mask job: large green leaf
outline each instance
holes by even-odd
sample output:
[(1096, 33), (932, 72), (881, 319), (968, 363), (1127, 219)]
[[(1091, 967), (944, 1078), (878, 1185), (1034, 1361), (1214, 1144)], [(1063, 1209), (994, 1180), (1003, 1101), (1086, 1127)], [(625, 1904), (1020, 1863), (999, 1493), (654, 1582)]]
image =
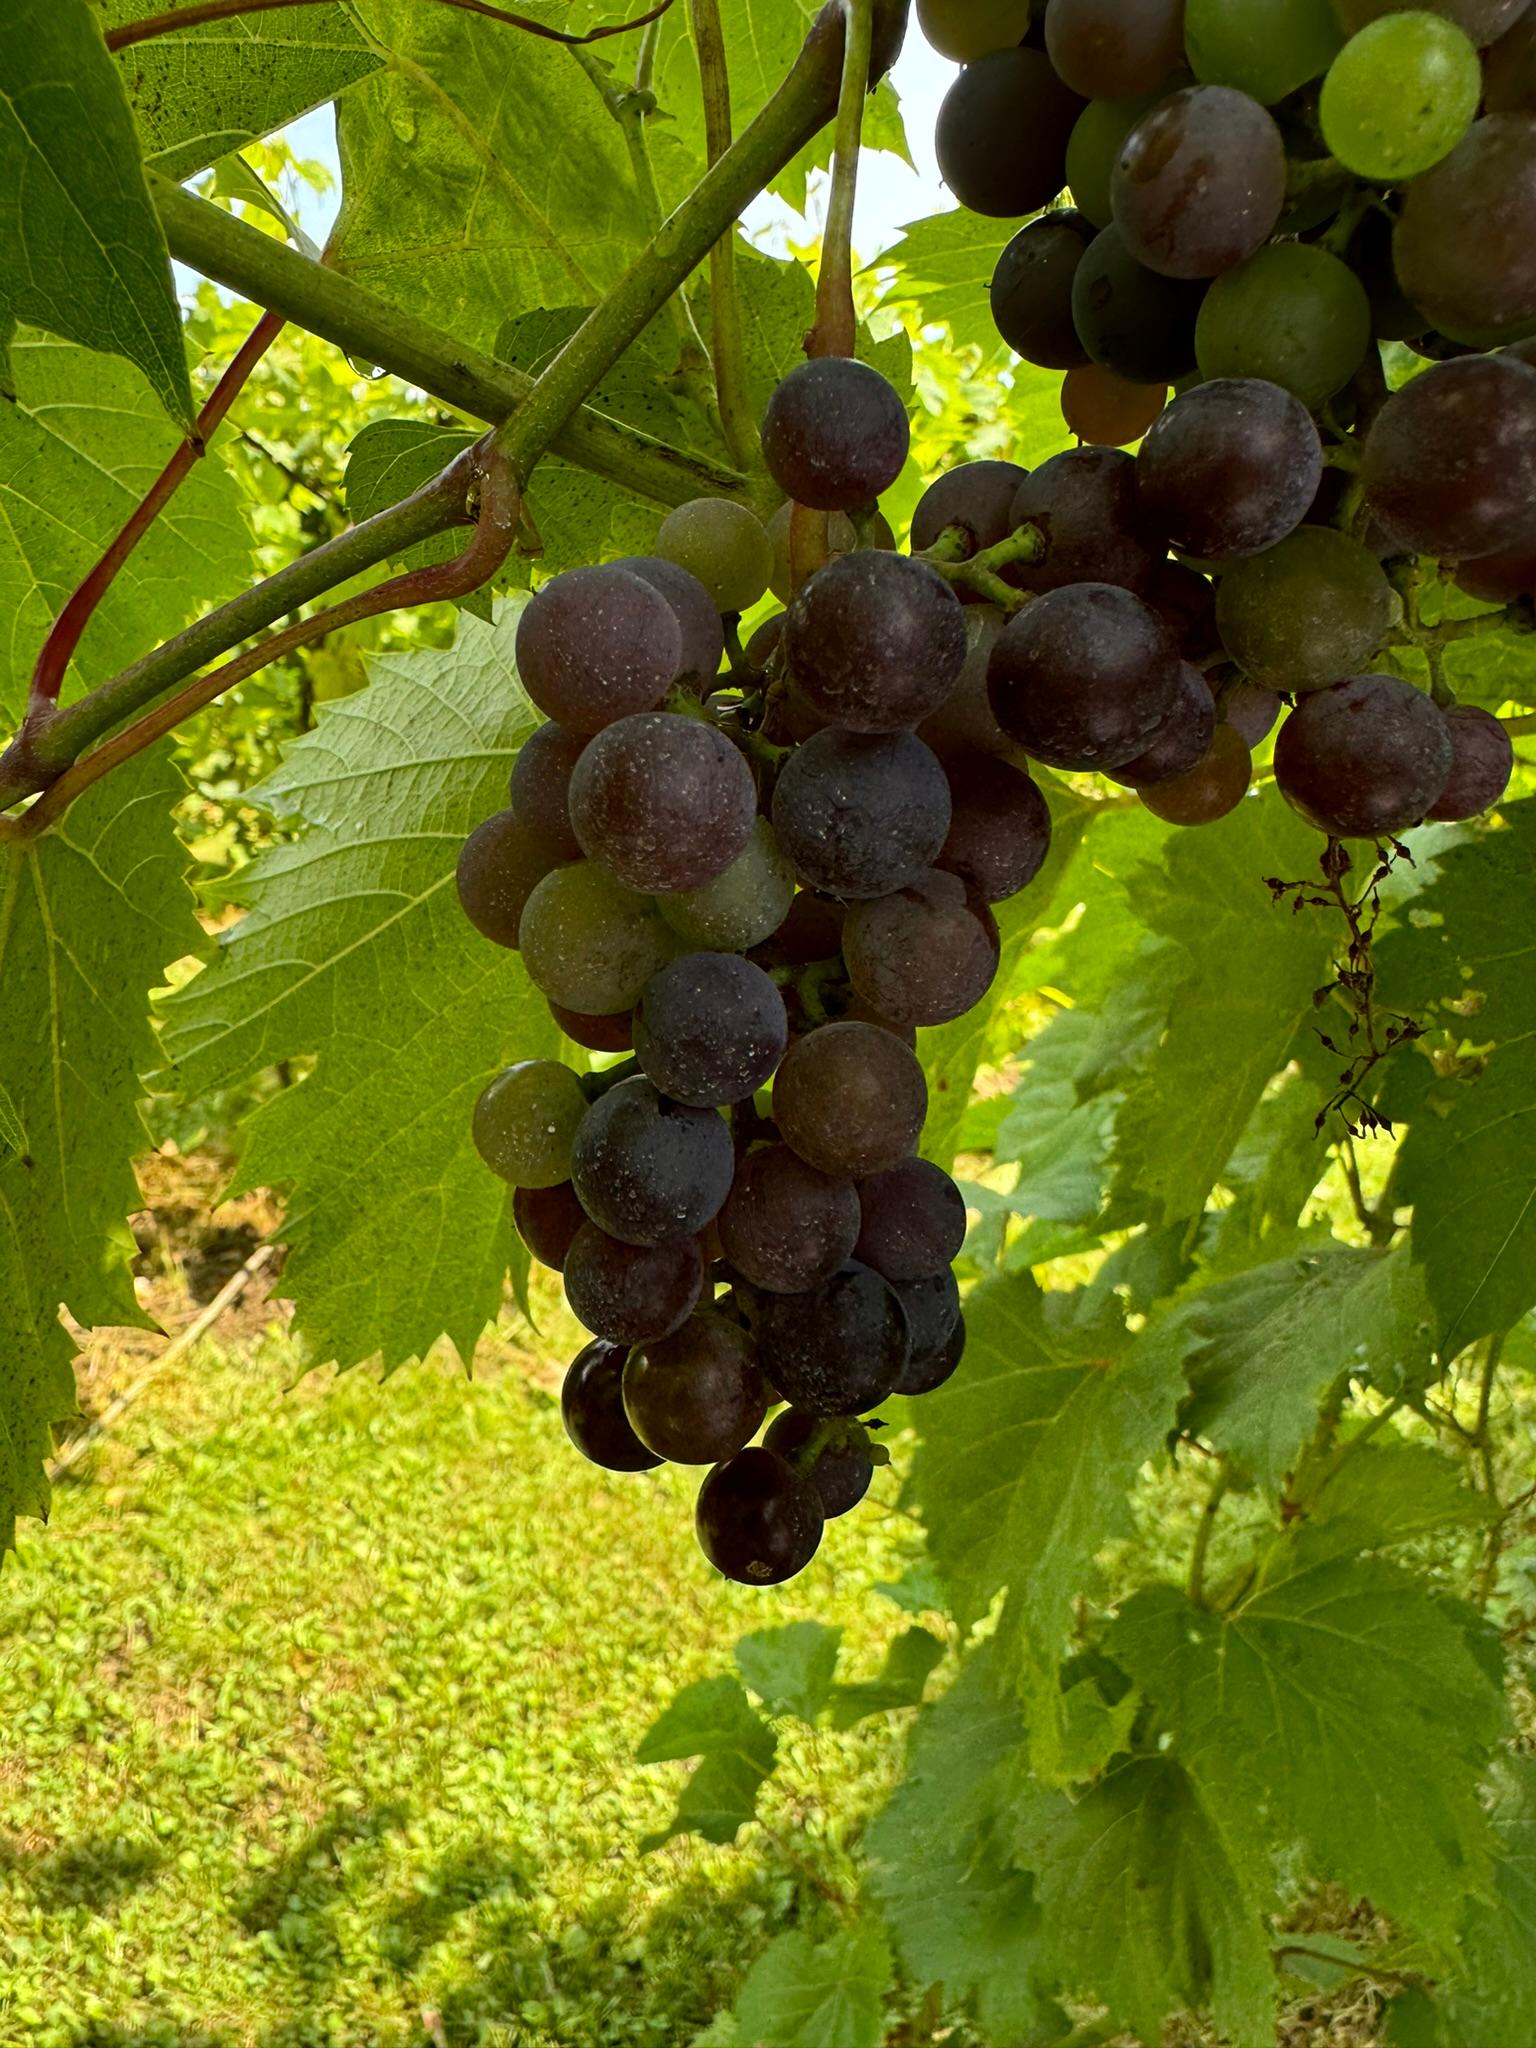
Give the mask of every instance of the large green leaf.
[(1193, 1305), (1186, 1324), (1192, 1341), (1186, 1368), (1193, 1390), (1185, 1425), (1225, 1450), (1272, 1494), (1279, 1493), (1305, 1439), (1313, 1432), (1324, 1396), (1344, 1377), (1373, 1381), (1391, 1391), (1404, 1382), (1422, 1381), (1429, 1366), (1435, 1331), (1419, 1274), (1404, 1248), (1388, 1253), (1335, 1246), (1268, 1264), (1207, 1287)]
[(298, 742), (259, 799), (304, 829), (249, 870), (250, 914), (225, 936), (216, 959), (169, 1007), (166, 1046), (179, 1083), (193, 1092), (230, 1084), (276, 1061), (318, 1054), (316, 1072), (272, 1100), (254, 1119), (241, 1179), (289, 1188), (287, 1284), (313, 1355), (347, 1364), (381, 1354), (387, 1366), (421, 1354), (445, 1332), (466, 1358), (498, 1307), (515, 1246), (507, 1188), (483, 1168), (468, 1137), (472, 1103), (491, 1075), (512, 1058), (555, 1051), (558, 1034), (515, 957), (480, 937), (461, 915), (454, 888), (454, 862), (466, 832), (505, 802), (506, 777), (522, 739), (537, 721), (512, 667), (516, 606), (501, 606), (494, 627), (463, 617), (455, 647), (374, 659), (371, 688), (326, 710), (316, 731)]
[(995, 1651), (987, 1646), (969, 1656), (953, 1689), (921, 1715), (910, 1738), (905, 1774), (865, 1836), (871, 1888), (881, 1904), (901, 1961), (918, 1984), (942, 1982), (952, 1994), (976, 1998), (982, 2022), (1001, 2040), (1015, 2040), (1039, 2017), (1041, 1924), (1030, 1878), (1011, 1861), (1007, 1818), (1026, 1759), (1026, 1728), (1016, 1703), (1006, 1698), (997, 1682)]
[(1492, 1049), (1462, 1077), (1431, 1088), (1403, 1143), (1400, 1181), (1403, 1199), (1414, 1203), (1413, 1245), (1440, 1319), (1443, 1347), (1448, 1354), (1489, 1332), (1510, 1327), (1536, 1302), (1536, 939), (1528, 920), (1510, 913), (1536, 885), (1536, 799), (1508, 806), (1503, 829), (1484, 831), (1442, 852), (1433, 884), (1416, 899), (1414, 921), (1383, 948), (1383, 983), (1399, 1002), (1413, 1002), (1423, 1021), (1441, 1021), (1472, 1047)]
[(167, 411), (190, 428), (194, 409), (164, 232), (149, 197), (132, 120), (118, 73), (107, 52), (88, 0), (11, 0), (0, 42), (0, 312), (91, 348), (124, 356), (142, 371)]
[(809, 1620), (749, 1633), (737, 1642), (734, 1653), (741, 1676), (771, 1714), (793, 1714), (813, 1726), (830, 1697), (842, 1630)]
[[(0, 642), (0, 718), (20, 716), (30, 668), (54, 617), (160, 471), (178, 438), (142, 376), (126, 363), (25, 331), (12, 344), (16, 403), (0, 403), (0, 612), (7, 624)], [(130, 556), (94, 613), (71, 671), (68, 694), (106, 678), (243, 584), (250, 568), (250, 535), (238, 490), (217, 459), (199, 463)]]
[[(179, 181), (326, 102), (378, 67), (379, 59), (343, 5), (320, 4), (247, 18), (198, 23), (122, 51), (115, 60), (137, 125), (146, 160), (165, 175)], [(97, 0), (102, 26), (116, 26), (157, 11), (140, 0)]]
[(1501, 1689), (1482, 1637), (1409, 1575), (1381, 1559), (1351, 1557), (1305, 1532), (1277, 1543), (1252, 1592), (1225, 1616), (1198, 1607), (1172, 1588), (1148, 1589), (1128, 1602), (1110, 1632), (1109, 1651), (1148, 1695), (1205, 1808), (1253, 1829), (1257, 1841), (1293, 1837), (1303, 1842), (1311, 1875), (1338, 1880), (1420, 1935), (1450, 1945), (1464, 1898), (1487, 1881), (1492, 1832), (1479, 1795), (1480, 1778), (1506, 1718)]
[(741, 2048), (877, 2048), (885, 2036), (884, 2001), (892, 1980), (891, 1956), (885, 1935), (877, 1923), (862, 1921), (847, 1927), (819, 1946), (799, 1929), (778, 1937), (750, 1969), (735, 2008)]
[[(1010, 231), (1006, 224), (956, 208), (910, 223), (885, 260), (901, 264), (889, 296), (894, 302), (918, 302), (924, 321), (943, 322), (959, 345), (977, 348), (987, 357), (1003, 349), (991, 312), (989, 286)], [(1060, 414), (1059, 378), (1046, 378), (1025, 365), (1019, 373), (1021, 415), (1018, 419), (1021, 442), (1017, 459), (1030, 468), (1069, 439)]]
[(1536, 2039), (1536, 1759), (1521, 1754), (1504, 1760), (1496, 1775), (1493, 1814), (1498, 1835), (1491, 1897), (1472, 1901), (1464, 1934), (1461, 1965), (1445, 1992), (1452, 2042), (1511, 2043)]
[(669, 1828), (641, 1840), (642, 1852), (664, 1845), (677, 1835), (695, 1832), (712, 1842), (728, 1844), (754, 1815), (759, 1790), (774, 1768), (778, 1738), (752, 1708), (738, 1679), (726, 1676), (698, 1681), (682, 1689), (641, 1740), (635, 1755), (641, 1764), (701, 1758), (685, 1785)]
[(1164, 2020), (1177, 2011), (1209, 2007), (1238, 2048), (1266, 2048), (1273, 2039), (1275, 1983), (1264, 1916), (1274, 1891), (1266, 1851), (1238, 1814), (1206, 1795), (1172, 1757), (1128, 1759), (1075, 1802), (1061, 1795), (1025, 1798), (1013, 1842), (1018, 1860), (1033, 1871), (1046, 1949), (1066, 1991), (1107, 2003), (1113, 2016), (1151, 2045), (1161, 2041)]
[(62, 1304), (82, 1323), (141, 1323), (128, 1264), (134, 1249), (124, 1218), (140, 1204), (131, 1162), (145, 1141), (138, 1109), (139, 1077), (155, 1063), (148, 997), (169, 964), (201, 945), (170, 814), (183, 786), (161, 748), (137, 757), (86, 792), (35, 848), (0, 852), (0, 1085), (23, 1143), (0, 1150), (0, 1550), (12, 1546), (15, 1515), (45, 1513), (49, 1495), (43, 1471), (54, 1425), (73, 1413), (72, 1343), (57, 1317)]

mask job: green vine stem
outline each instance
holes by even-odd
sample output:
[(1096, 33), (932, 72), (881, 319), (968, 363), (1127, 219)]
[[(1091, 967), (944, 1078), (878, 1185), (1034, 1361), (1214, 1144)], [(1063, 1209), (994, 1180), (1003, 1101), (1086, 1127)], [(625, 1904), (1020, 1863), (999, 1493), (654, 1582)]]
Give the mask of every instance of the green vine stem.
[(272, 661), (344, 627), (389, 610), (467, 595), (490, 580), (507, 556), (517, 529), (520, 501), (508, 467), (489, 437), (465, 454), (470, 478), (465, 500), (475, 503), (475, 534), (468, 547), (452, 560), (401, 574), (307, 618), (247, 649), (222, 667), (197, 678), (97, 749), (76, 759), (14, 827), (13, 837), (25, 843), (44, 833), (83, 791), (120, 763), (164, 737), (221, 693)]
[[(534, 389), (534, 377), (443, 333), (431, 323), (166, 180), (150, 172), (150, 191), (173, 255), (191, 268), (341, 348), (354, 359), (373, 363), (470, 416), (495, 426), (515, 412)], [(701, 494), (741, 498), (747, 489), (740, 474), (583, 408), (566, 423), (552, 442), (552, 451), (595, 475), (669, 508)]]
[(826, 121), (836, 104), (842, 72), (842, 12), (835, 3), (822, 10), (782, 86), (662, 227), (653, 242), (549, 365), (521, 409), (498, 430), (501, 445), (522, 481), (616, 360), (733, 225), (742, 208), (767, 185)]
[(990, 548), (969, 556), (962, 552), (970, 543), (963, 527), (946, 528), (932, 547), (919, 556), (948, 581), (972, 588), (1008, 612), (1019, 610), (1030, 601), (1030, 595), (1005, 581), (999, 572), (1012, 565), (1042, 562), (1048, 551), (1048, 540), (1040, 528), (1027, 523)]
[(322, 596), (326, 591), (431, 537), (470, 520), (469, 497), (477, 466), (475, 449), (467, 450), (444, 472), (406, 499), (324, 543), (202, 619), (83, 698), (39, 721), (29, 720), (0, 761), (0, 809), (56, 781), (88, 747), (201, 668), (287, 614)]
[[(1477, 1409), (1472, 1433), (1484, 1496), (1492, 1509), (1497, 1511), (1500, 1507), (1490, 1419), (1493, 1392), (1507, 1334), (1499, 1331), (1488, 1340), (1479, 1381)], [(1494, 1591), (1507, 1528), (1506, 1519), (1500, 1513), (1489, 1527), (1478, 1577), (1476, 1599), (1479, 1610), (1485, 1610)]]
[[(754, 469), (761, 459), (756, 417), (747, 386), (743, 333), (735, 277), (734, 226), (717, 240), (710, 252), (712, 351), (718, 412), (722, 433), (733, 461), (742, 469)], [(699, 70), (708, 162), (712, 166), (726, 154), (732, 141), (732, 113), (729, 75), (718, 0), (690, 0), (691, 24)]]
[(856, 355), (857, 322), (852, 283), (852, 242), (865, 96), (868, 92), (873, 32), (872, 0), (843, 0), (845, 39), (829, 200), (818, 275), (816, 322), (806, 339), (807, 357)]
[(1187, 1589), (1191, 1604), (1205, 1605), (1205, 1574), (1210, 1546), (1221, 1506), (1232, 1483), (1232, 1475), (1230, 1465), (1223, 1459), (1218, 1465), (1210, 1488), (1200, 1514), (1190, 1560)]
[(280, 315), (264, 312), (223, 373), (211, 395), (199, 411), (195, 436), (180, 442), (162, 471), (96, 564), (76, 588), (53, 623), (34, 666), (28, 698), (28, 716), (37, 716), (42, 707), (56, 705), (67, 669), (91, 617), (132, 551), (199, 459), (246, 381), (284, 326)]
[[(117, 51), (186, 28), (253, 13), (320, 4), (318, 0), (197, 0), (195, 4), (105, 30), (103, 39), (109, 51)], [(666, 0), (633, 20), (600, 27), (578, 36), (491, 5), (485, 0), (437, 0), (443, 4), (496, 21), (539, 38), (571, 46), (583, 45), (641, 28), (667, 13), (674, 0)]]

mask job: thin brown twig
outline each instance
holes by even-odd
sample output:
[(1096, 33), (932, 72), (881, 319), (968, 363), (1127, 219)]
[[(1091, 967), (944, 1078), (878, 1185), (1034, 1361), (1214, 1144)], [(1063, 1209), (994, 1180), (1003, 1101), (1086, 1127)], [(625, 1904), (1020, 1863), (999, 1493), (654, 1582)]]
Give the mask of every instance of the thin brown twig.
[(489, 436), (466, 453), (467, 474), (479, 484), (479, 506), (475, 534), (467, 549), (450, 561), (403, 573), (257, 642), (217, 669), (200, 676), (64, 772), (17, 823), (16, 838), (30, 841), (46, 831), (83, 791), (114, 768), (168, 734), (232, 686), (285, 655), (344, 627), (383, 612), (469, 594), (489, 580), (506, 556), (517, 529), (520, 496), (509, 466)]
[(221, 376), (216, 387), (199, 412), (195, 436), (180, 441), (170, 459), (95, 565), (80, 582), (54, 621), (35, 662), (29, 690), (28, 714), (56, 703), (71, 660), (91, 619), (125, 561), (207, 448), (212, 436), (254, 369), (285, 325), (282, 315), (264, 312)]
[[(184, 28), (258, 12), (320, 4), (322, 0), (198, 0), (196, 4), (126, 23), (105, 31), (104, 38), (108, 50), (114, 52)], [(662, 0), (648, 12), (626, 22), (593, 29), (581, 35), (560, 31), (531, 19), (488, 4), (488, 0), (436, 0), (442, 4), (494, 20), (546, 40), (572, 47), (584, 45), (642, 28), (667, 13), (674, 0)]]

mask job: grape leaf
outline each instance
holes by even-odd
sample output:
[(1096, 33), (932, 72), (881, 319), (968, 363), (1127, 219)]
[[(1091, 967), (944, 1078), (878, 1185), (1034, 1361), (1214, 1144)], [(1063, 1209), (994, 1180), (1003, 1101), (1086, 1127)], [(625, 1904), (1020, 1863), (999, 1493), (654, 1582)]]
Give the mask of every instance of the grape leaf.
[(770, 1714), (788, 1713), (814, 1725), (831, 1694), (842, 1630), (809, 1620), (754, 1632), (738, 1640), (734, 1655), (742, 1677)]
[[(115, 59), (149, 164), (177, 182), (323, 104), (378, 67), (379, 60), (343, 6), (317, 4), (292, 11), (179, 27), (174, 34), (127, 47)], [(117, 26), (150, 13), (143, 0), (99, 0), (98, 11), (104, 27)]]
[(993, 1647), (984, 1645), (968, 1655), (954, 1687), (919, 1716), (909, 1741), (905, 1774), (864, 1837), (870, 1887), (882, 1908), (904, 1968), (918, 1984), (942, 1982), (952, 1994), (976, 1997), (982, 2022), (998, 2039), (1015, 2040), (1040, 2014), (1040, 1914), (1030, 1878), (1011, 1861), (1005, 1830), (1018, 1779), (1025, 1766), (1026, 1727), (1016, 1703), (1002, 1696)]
[[(0, 611), (8, 625), (0, 645), (0, 718), (20, 716), (30, 669), (53, 619), (163, 466), (178, 439), (142, 376), (128, 364), (24, 330), (12, 346), (17, 402), (0, 405)], [(199, 462), (125, 563), (91, 619), (67, 684), (68, 694), (112, 674), (184, 625), (190, 616), (244, 586), (250, 567), (250, 534), (238, 489), (219, 461)]]
[(1526, 921), (1510, 919), (1509, 907), (1529, 894), (1536, 871), (1536, 798), (1507, 806), (1502, 830), (1481, 832), (1442, 852), (1434, 881), (1416, 898), (1413, 921), (1384, 944), (1381, 974), (1394, 998), (1425, 1018), (1429, 1001), (1459, 1006), (1437, 1011), (1456, 1036), (1493, 1050), (1472, 1076), (1433, 1088), (1403, 1141), (1400, 1170), (1401, 1199), (1414, 1203), (1413, 1245), (1441, 1322), (1442, 1348), (1448, 1355), (1483, 1335), (1512, 1326), (1536, 1301), (1536, 1031), (1536, 942)]
[(1018, 1214), (1062, 1222), (1091, 1223), (1101, 1212), (1105, 1169), (1112, 1141), (1117, 1095), (1099, 1095), (1080, 1102), (1076, 1079), (1084, 1049), (1095, 1032), (1095, 1019), (1086, 1011), (1064, 1010), (1020, 1054), (1025, 1066), (993, 1145), (996, 1164), (1018, 1161), (1019, 1173), (1012, 1204)]
[(1305, 1505), (1313, 1550), (1356, 1551), (1387, 1548), (1447, 1531), (1484, 1527), (1497, 1511), (1486, 1497), (1470, 1491), (1456, 1462), (1428, 1446), (1403, 1442), (1361, 1445), (1345, 1442), (1307, 1490)]
[(87, 0), (12, 0), (0, 45), (0, 309), (68, 340), (122, 356), (140, 368), (171, 418), (191, 428), (193, 403), (166, 240), (149, 195), (124, 89)]
[(884, 2037), (884, 1999), (892, 1984), (891, 1958), (885, 1935), (876, 1923), (861, 1920), (819, 1945), (799, 1929), (779, 1936), (750, 1969), (736, 2004), (737, 2038), (744, 2048), (877, 2048)]
[(1461, 1963), (1450, 1984), (1443, 1988), (1452, 2042), (1516, 2042), (1536, 2038), (1536, 1761), (1526, 1754), (1503, 1759), (1495, 1776), (1494, 1821), (1498, 1837), (1491, 1897), (1472, 1899), (1463, 1938)]
[(929, 1678), (944, 1656), (944, 1645), (926, 1629), (915, 1627), (907, 1629), (891, 1643), (881, 1673), (871, 1681), (835, 1686), (831, 1696), (833, 1728), (844, 1730), (873, 1715), (920, 1705)]
[(1272, 1495), (1279, 1493), (1305, 1439), (1313, 1432), (1323, 1397), (1345, 1374), (1392, 1389), (1404, 1382), (1422, 1381), (1430, 1365), (1435, 1330), (1420, 1276), (1404, 1247), (1388, 1253), (1335, 1246), (1264, 1265), (1205, 1288), (1192, 1305), (1186, 1325), (1192, 1343), (1186, 1367), (1193, 1392), (1182, 1418), (1186, 1427), (1225, 1450)]
[(471, 344), (487, 348), (512, 309), (592, 304), (623, 271), (649, 235), (620, 126), (570, 50), (447, 7), (422, 7), (413, 0), (358, 0), (357, 14), (390, 55), (386, 67), (357, 83), (339, 103), (338, 131), (346, 202), (337, 233), (340, 266), (383, 296), (404, 302)]
[[(894, 303), (917, 303), (924, 321), (946, 324), (958, 346), (979, 348), (985, 360), (1003, 349), (991, 311), (989, 288), (1003, 240), (998, 223), (957, 207), (907, 224), (886, 259), (902, 266), (887, 297)], [(1060, 449), (1064, 434), (1059, 402), (1059, 380), (1041, 376), (1025, 365), (1018, 375), (1019, 414), (1009, 411), (1020, 432), (1017, 460), (1029, 467)]]
[(642, 1738), (635, 1755), (639, 1764), (702, 1758), (681, 1793), (669, 1828), (641, 1839), (640, 1848), (644, 1854), (681, 1834), (695, 1832), (714, 1843), (729, 1843), (754, 1815), (759, 1790), (774, 1768), (778, 1739), (752, 1708), (738, 1679), (725, 1676), (686, 1685)]
[(1452, 1942), (1461, 1899), (1487, 1879), (1492, 1833), (1478, 1794), (1481, 1773), (1506, 1721), (1501, 1689), (1478, 1634), (1409, 1575), (1383, 1559), (1341, 1556), (1303, 1531), (1276, 1544), (1242, 1604), (1218, 1617), (1169, 1587), (1147, 1589), (1128, 1601), (1108, 1633), (1107, 1650), (1152, 1701), (1208, 1811), (1259, 1817), (1305, 1843), (1312, 1875), (1337, 1880), (1416, 1932), (1445, 1945)]
[(1221, 2030), (1243, 2044), (1271, 2040), (1276, 1987), (1264, 1917), (1273, 1887), (1263, 1849), (1243, 1837), (1235, 1815), (1207, 1796), (1171, 1756), (1128, 1759), (1075, 1802), (1058, 1794), (1027, 1797), (1021, 1804), (1013, 1845), (1018, 1860), (1032, 1869), (1046, 1951), (1067, 1990), (1098, 1999), (1146, 2042), (1158, 2042), (1171, 2013), (1210, 2006)]
[(0, 1036), (0, 1081), (23, 1143), (0, 1152), (0, 1552), (13, 1546), (16, 1515), (46, 1513), (49, 1495), (44, 1472), (53, 1426), (74, 1412), (73, 1344), (57, 1317), (61, 1303), (83, 1324), (144, 1324), (129, 1273), (134, 1246), (123, 1218), (140, 1204), (131, 1160), (145, 1145), (137, 1080), (155, 1061), (147, 998), (168, 965), (202, 945), (170, 812), (184, 787), (161, 747), (135, 757), (89, 790), (33, 848), (0, 850), (0, 985), (7, 991), (6, 1029)]
[[(380, 419), (365, 425), (349, 445), (343, 485), (348, 509), (354, 524), (385, 510), (437, 476), (454, 457), (480, 438), (476, 433), (417, 418)], [(397, 558), (402, 565), (413, 568), (453, 559), (465, 549), (467, 537), (464, 528), (455, 528), (419, 543)], [(493, 614), (492, 589), (483, 587), (455, 600), (459, 607), (489, 622)]]
[(452, 877), (467, 830), (505, 802), (506, 777), (521, 741), (538, 721), (517, 681), (512, 657), (517, 606), (503, 603), (492, 626), (462, 616), (454, 648), (373, 658), (369, 689), (323, 710), (318, 728), (298, 742), (257, 799), (305, 828), (246, 870), (250, 914), (223, 937), (216, 959), (167, 1006), (166, 1051), (181, 1085), (193, 1092), (229, 1085), (275, 1061), (317, 1053), (316, 1071), (263, 1106), (250, 1128), (240, 1184), (289, 1187), (287, 1285), (313, 1356), (350, 1364), (380, 1353), (387, 1367), (423, 1353), (445, 1332), (465, 1358), (499, 1307), (506, 1269), (517, 1253), (507, 1188), (486, 1171), (468, 1138), (472, 1104), (489, 1077), (511, 1058), (554, 1054), (559, 1036), (516, 957), (477, 935), (459, 910)]
[(1140, 869), (1131, 880), (1131, 898), (1150, 930), (1179, 944), (1187, 969), (1173, 996), (1162, 1042), (1133, 1080), (1118, 1119), (1116, 1201), (1129, 1221), (1197, 1218), (1271, 1078), (1285, 1059), (1328, 971), (1334, 924), (1324, 913), (1270, 902), (1265, 877), (1298, 878), (1316, 865), (1322, 843), (1271, 788), (1212, 826), (1173, 837), (1162, 865)]

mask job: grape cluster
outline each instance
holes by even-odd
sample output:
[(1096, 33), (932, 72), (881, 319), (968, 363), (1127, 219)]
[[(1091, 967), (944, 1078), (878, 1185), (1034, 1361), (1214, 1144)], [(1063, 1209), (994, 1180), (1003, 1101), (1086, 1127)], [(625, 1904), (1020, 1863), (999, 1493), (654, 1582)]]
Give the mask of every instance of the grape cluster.
[[(828, 1519), (858, 1504), (880, 1457), (865, 1423), (891, 1395), (922, 1395), (954, 1373), (966, 1341), (953, 1265), (966, 1231), (966, 1205), (949, 1174), (916, 1156), (928, 1102), (915, 1031), (957, 1018), (986, 992), (999, 960), (991, 903), (1022, 889), (1046, 858), (1051, 814), (1027, 771), (961, 737), (920, 739), (918, 725), (956, 712), (984, 651), (949, 580), (929, 563), (899, 554), (874, 502), (906, 462), (909, 422), (893, 387), (862, 363), (810, 361), (777, 391), (763, 426), (766, 459), (789, 501), (769, 523), (731, 501), (696, 500), (664, 520), (653, 555), (566, 572), (545, 584), (520, 616), (516, 657), (525, 689), (547, 720), (520, 750), (505, 808), (470, 835), (457, 868), (462, 907), (484, 936), (516, 950), (568, 1038), (612, 1060), (586, 1075), (557, 1060), (521, 1061), (493, 1079), (474, 1108), (473, 1139), (486, 1165), (512, 1185), (514, 1222), (534, 1258), (561, 1272), (571, 1310), (594, 1335), (566, 1374), (562, 1411), (576, 1447), (609, 1470), (644, 1470), (665, 1460), (707, 1468), (696, 1509), (700, 1545), (722, 1573), (750, 1584), (778, 1583), (806, 1565)], [(773, 583), (789, 604), (742, 649), (737, 624)], [(792, 574), (794, 505), (810, 517), (815, 573)]]
[[(1417, 610), (1427, 561), (1464, 593), (1530, 624), (1536, 549), (1536, 10), (1523, 0), (1021, 0), (918, 0), (919, 19), (935, 48), (963, 65), (937, 121), (940, 167), (964, 207), (997, 218), (1034, 214), (1001, 252), (990, 295), (999, 334), (1028, 363), (1063, 373), (1062, 415), (1085, 446), (1038, 469), (974, 539), (981, 548), (1028, 522), (1049, 540), (1041, 563), (1006, 574), (1041, 599), (1001, 628), (991, 662), (991, 698), (1001, 723), (1039, 761), (1114, 775), (1162, 817), (1186, 825), (1221, 815), (1248, 787), (1247, 752), (1292, 702), (1273, 755), (1277, 782), (1296, 809), (1331, 837), (1391, 838), (1423, 819), (1468, 819), (1499, 799), (1514, 763), (1507, 733), (1485, 710), (1455, 704)], [(1394, 640), (1430, 648), (1432, 695), (1372, 666)], [(1388, 392), (1381, 343), (1407, 343), (1429, 366)], [(1216, 706), (1157, 649), (1159, 625), (1210, 682)]]

